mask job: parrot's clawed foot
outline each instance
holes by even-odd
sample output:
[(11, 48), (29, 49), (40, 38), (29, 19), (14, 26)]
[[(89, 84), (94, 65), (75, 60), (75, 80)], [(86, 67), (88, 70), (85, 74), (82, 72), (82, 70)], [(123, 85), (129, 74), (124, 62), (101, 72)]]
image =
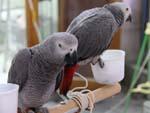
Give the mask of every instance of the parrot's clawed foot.
[(38, 108), (36, 111), (36, 113), (49, 113), (47, 108), (45, 107), (40, 107), (42, 108)]
[(47, 108), (45, 107), (42, 107), (38, 108), (28, 108), (22, 111), (20, 110), (22, 109), (18, 109), (18, 113), (49, 113)]
[(96, 57), (92, 60), (92, 64), (95, 65), (97, 63), (99, 63), (100, 67), (103, 68), (104, 68), (105, 63), (104, 62), (101, 57)]
[(105, 63), (104, 62), (100, 57), (98, 60), (98, 61), (101, 68), (104, 68)]
[(37, 113), (35, 111), (31, 110), (30, 110), (26, 113)]
[(35, 108), (28, 108), (24, 110), (23, 113), (36, 113), (35, 110)]
[(40, 108), (32, 109), (30, 109), (26, 112), (28, 113), (49, 113), (47, 108), (43, 107)]

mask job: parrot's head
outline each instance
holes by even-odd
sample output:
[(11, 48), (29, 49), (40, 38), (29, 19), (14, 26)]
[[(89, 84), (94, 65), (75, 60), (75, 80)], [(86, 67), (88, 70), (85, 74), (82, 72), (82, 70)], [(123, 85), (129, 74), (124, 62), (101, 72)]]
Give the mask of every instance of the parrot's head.
[(127, 4), (123, 2), (115, 2), (111, 4), (109, 5), (111, 5), (118, 8), (123, 12), (124, 18), (124, 23), (128, 21), (130, 21), (131, 23), (132, 19), (132, 14), (131, 7)]
[(77, 38), (73, 35), (69, 33), (63, 32), (58, 32), (60, 33), (55, 33), (49, 37), (47, 39), (44, 43), (45, 46), (47, 46), (45, 47), (49, 49), (51, 55), (49, 56), (51, 56), (51, 60), (56, 61), (54, 62), (59, 63), (64, 62), (66, 64), (73, 65), (77, 63), (77, 50), (78, 42)]

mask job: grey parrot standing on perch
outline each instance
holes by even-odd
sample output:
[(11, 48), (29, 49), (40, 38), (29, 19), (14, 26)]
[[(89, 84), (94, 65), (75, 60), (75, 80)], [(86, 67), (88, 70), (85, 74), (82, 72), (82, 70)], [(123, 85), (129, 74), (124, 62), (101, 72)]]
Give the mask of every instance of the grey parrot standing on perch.
[(69, 33), (62, 32), (60, 33), (56, 33), (48, 37), (46, 40), (39, 44), (30, 48), (26, 48), (22, 50), (19, 51), (16, 55), (13, 60), (9, 71), (8, 82), (9, 83), (14, 83), (19, 85), (20, 86), (19, 91), (19, 106), (21, 109), (23, 113), (29, 108), (32, 108), (27, 112), (32, 113), (35, 109), (35, 111), (41, 106), (48, 101), (52, 94), (55, 90), (56, 79), (58, 74), (61, 71), (65, 64), (76, 64), (77, 60), (77, 49), (78, 43), (77, 38), (73, 35)]
[[(109, 46), (115, 33), (125, 22), (130, 21), (131, 21), (131, 8), (126, 4), (122, 2), (115, 2), (113, 3), (104, 5), (103, 7), (99, 7), (87, 10), (84, 11), (80, 14), (72, 21), (67, 30), (67, 32), (68, 32), (75, 35), (78, 40), (78, 46), (77, 50), (78, 58), (78, 64), (80, 65), (84, 65), (90, 63), (96, 64), (98, 61), (102, 69), (104, 65), (104, 63), (100, 57), (104, 50), (106, 50)], [(64, 70), (64, 74), (62, 82), (60, 88), (60, 93), (66, 95), (66, 94), (70, 87), (74, 73), (79, 65), (69, 66), (66, 65)], [(57, 79), (60, 79), (57, 81), (61, 81), (62, 78), (60, 73)]]

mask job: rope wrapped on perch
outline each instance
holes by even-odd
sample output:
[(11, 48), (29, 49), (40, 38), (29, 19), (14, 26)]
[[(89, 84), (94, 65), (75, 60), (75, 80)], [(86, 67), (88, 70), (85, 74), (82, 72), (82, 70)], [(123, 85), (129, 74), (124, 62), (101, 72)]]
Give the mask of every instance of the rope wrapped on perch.
[[(119, 83), (117, 83), (113, 85), (106, 85), (97, 89), (93, 91), (92, 92), (93, 96), (94, 94), (94, 98), (95, 102), (94, 103), (101, 101), (110, 97), (120, 92), (121, 91), (121, 87)], [(47, 109), (49, 113), (61, 113), (59, 112), (64, 113), (74, 113), (72, 112), (68, 112), (74, 110), (74, 112), (78, 112), (80, 109), (80, 108), (76, 102), (72, 99), (68, 100), (67, 102), (61, 103), (55, 106), (49, 107)], [(92, 96), (90, 92), (89, 93), (85, 93), (85, 95), (87, 95), (92, 98)]]

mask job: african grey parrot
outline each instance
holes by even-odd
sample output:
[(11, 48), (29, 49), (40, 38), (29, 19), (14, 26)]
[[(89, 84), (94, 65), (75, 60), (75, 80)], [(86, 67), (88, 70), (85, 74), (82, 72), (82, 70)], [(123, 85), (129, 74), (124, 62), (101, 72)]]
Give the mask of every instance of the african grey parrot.
[(76, 63), (77, 59), (77, 50), (78, 42), (74, 35), (73, 35), (69, 33), (62, 32), (60, 33), (55, 33), (52, 35), (47, 37), (47, 39), (41, 43), (30, 48), (26, 48), (19, 51), (16, 55), (13, 60), (9, 71), (8, 82), (9, 83), (14, 83), (19, 84), (20, 88), (19, 89), (19, 107), (24, 111), (28, 108), (36, 109), (38, 108), (48, 101), (55, 89), (56, 79), (59, 72), (61, 71), (65, 64), (72, 64)]
[[(99, 7), (87, 10), (84, 11), (75, 18), (73, 20), (69, 26), (67, 30), (67, 32), (68, 32), (75, 35), (77, 37), (78, 41), (78, 46), (77, 50), (78, 58), (78, 64), (80, 65), (84, 65), (89, 63), (93, 63), (94, 64), (97, 62), (99, 62), (101, 68), (102, 67), (104, 66), (102, 59), (98, 56), (102, 54), (104, 50), (106, 50), (109, 46), (112, 40), (112, 38), (115, 33), (125, 22), (130, 21), (131, 21), (131, 8), (126, 4), (122, 2), (115, 2), (113, 3), (109, 4), (102, 6), (104, 7)], [(64, 75), (63, 79), (62, 84), (60, 87), (60, 92), (65, 95), (69, 89), (73, 76), (74, 72), (75, 72), (78, 65), (76, 65), (69, 67), (70, 66), (66, 66), (64, 71)]]

